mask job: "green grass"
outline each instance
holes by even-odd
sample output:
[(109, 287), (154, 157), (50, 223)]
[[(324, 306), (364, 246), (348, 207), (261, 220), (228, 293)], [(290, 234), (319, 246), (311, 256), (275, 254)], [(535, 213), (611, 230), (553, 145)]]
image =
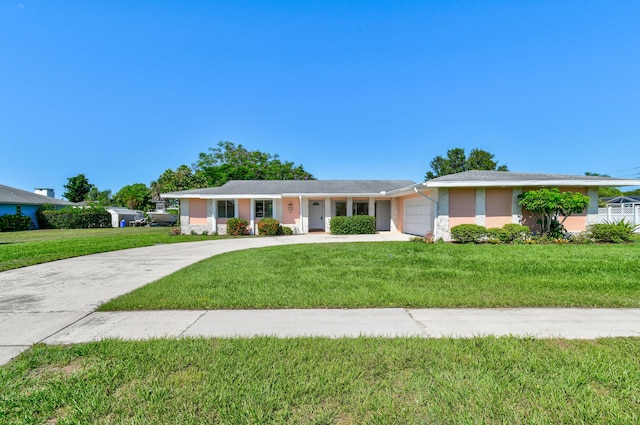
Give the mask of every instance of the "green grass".
[(8, 270), (62, 259), (103, 252), (162, 244), (204, 240), (217, 238), (212, 236), (193, 236), (189, 235), (171, 236), (169, 228), (157, 227), (137, 227), (129, 228), (87, 229), (61, 230), (40, 230), (20, 232), (0, 232), (0, 271)]
[(614, 245), (481, 245), (421, 244), (404, 242), (279, 246), (228, 253), (202, 261), (103, 305), (100, 310), (316, 308), (416, 307), (517, 307), (521, 306), (564, 307), (640, 307), (640, 244)]
[(156, 340), (141, 342), (106, 341), (70, 346), (36, 346), (0, 370), (0, 422), (15, 424), (82, 424), (86, 423), (187, 424), (213, 423), (228, 424), (452, 424), (511, 423), (544, 424), (555, 423), (616, 424), (638, 423), (640, 419), (640, 338), (617, 338), (588, 341), (543, 340), (508, 338), (440, 339), (290, 339), (256, 338), (252, 339), (200, 339)]

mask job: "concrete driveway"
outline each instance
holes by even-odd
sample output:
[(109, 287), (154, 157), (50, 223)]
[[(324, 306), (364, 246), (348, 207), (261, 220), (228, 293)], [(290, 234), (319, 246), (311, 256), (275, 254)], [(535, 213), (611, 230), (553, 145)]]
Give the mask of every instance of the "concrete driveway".
[(0, 273), (0, 365), (5, 363), (35, 343), (68, 344), (109, 338), (140, 339), (155, 337), (210, 336), (214, 337), (272, 335), (283, 337), (312, 336), (342, 337), (377, 336), (469, 337), (479, 335), (523, 335), (541, 337), (594, 338), (610, 336), (640, 336), (640, 309), (374, 309), (338, 310), (320, 309), (297, 310), (165, 311), (97, 313), (94, 308), (103, 303), (203, 259), (222, 253), (244, 249), (291, 244), (369, 241), (409, 240), (409, 235), (383, 233), (376, 235), (342, 236), (314, 234), (285, 237), (246, 238), (164, 245), (98, 254), (53, 262)]

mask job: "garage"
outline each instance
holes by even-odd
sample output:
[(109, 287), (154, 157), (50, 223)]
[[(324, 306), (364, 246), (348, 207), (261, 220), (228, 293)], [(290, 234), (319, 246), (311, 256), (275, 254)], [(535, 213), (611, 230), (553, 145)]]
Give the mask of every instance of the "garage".
[(421, 236), (433, 231), (433, 202), (425, 198), (421, 197), (419, 198), (412, 198), (403, 201), (403, 233), (406, 233)]

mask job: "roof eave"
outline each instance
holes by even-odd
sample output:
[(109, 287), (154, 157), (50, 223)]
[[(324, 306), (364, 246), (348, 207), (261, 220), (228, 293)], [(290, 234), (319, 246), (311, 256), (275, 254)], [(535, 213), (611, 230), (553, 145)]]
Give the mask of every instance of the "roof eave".
[(425, 182), (424, 185), (429, 188), (466, 187), (522, 187), (531, 186), (554, 187), (558, 186), (569, 187), (579, 186), (596, 187), (609, 187), (632, 186), (640, 185), (640, 180), (627, 179), (611, 180), (594, 180), (590, 179), (586, 180), (570, 180), (560, 179), (558, 180), (518, 180), (496, 181), (463, 181)]

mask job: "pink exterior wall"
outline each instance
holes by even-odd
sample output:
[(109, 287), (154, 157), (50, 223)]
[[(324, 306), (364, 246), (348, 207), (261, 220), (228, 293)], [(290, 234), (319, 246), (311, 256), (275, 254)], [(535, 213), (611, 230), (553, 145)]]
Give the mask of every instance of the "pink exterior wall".
[(486, 196), (486, 221), (485, 228), (501, 227), (512, 222), (512, 198), (513, 190), (510, 188), (487, 188), (485, 192)]
[[(572, 214), (564, 223), (566, 230), (570, 232), (580, 232), (586, 230), (586, 209), (585, 212), (581, 214)], [(533, 231), (539, 231), (540, 228), (536, 221), (537, 221), (529, 211), (522, 209), (523, 224), (526, 225)], [(587, 195), (588, 193), (588, 188), (584, 187), (563, 187), (558, 189), (562, 192), (578, 192)], [(527, 191), (541, 189), (538, 187), (530, 187), (526, 188), (523, 188), (523, 193)]]
[(251, 204), (252, 200), (248, 199), (239, 199), (238, 202), (238, 217), (245, 220), (249, 222), (252, 218), (251, 215)]
[[(300, 205), (299, 198), (283, 198), (282, 203), (283, 207), (282, 220), (282, 224), (296, 224), (296, 219), (300, 219)], [(292, 205), (292, 211), (289, 211), (288, 205), (291, 203)]]
[(207, 201), (200, 199), (190, 199), (189, 206), (189, 224), (198, 225), (207, 225)]
[(451, 188), (449, 191), (449, 229), (460, 224), (475, 224), (475, 188)]

